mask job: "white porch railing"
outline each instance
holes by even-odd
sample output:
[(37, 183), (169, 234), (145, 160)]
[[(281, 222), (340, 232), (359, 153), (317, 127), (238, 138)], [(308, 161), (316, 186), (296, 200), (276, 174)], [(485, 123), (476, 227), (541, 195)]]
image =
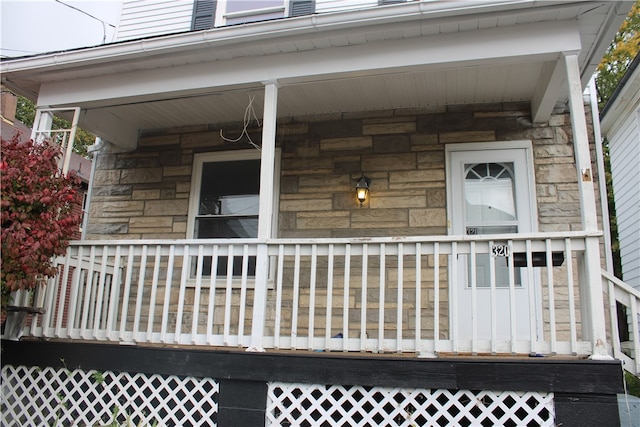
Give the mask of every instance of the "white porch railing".
[[(587, 239), (599, 237), (595, 233), (572, 232), (519, 235), (418, 237), (354, 239), (275, 239), (261, 244), (254, 240), (106, 241), (72, 242), (66, 256), (57, 260), (60, 274), (49, 280), (40, 302), (46, 313), (34, 316), (26, 332), (39, 337), (119, 342), (250, 347), (252, 334), (262, 337), (262, 348), (301, 349), (320, 351), (414, 352), (424, 355), (443, 353), (500, 354), (590, 354), (594, 345), (581, 319), (588, 319), (593, 308), (579, 298), (585, 288), (582, 260)], [(260, 245), (267, 246), (269, 278), (252, 277)], [(483, 254), (490, 283), (482, 287), (478, 275)], [(505, 265), (509, 282), (496, 285), (498, 262)], [(265, 301), (254, 301), (254, 285), (268, 287)], [(524, 306), (519, 296), (525, 291)]]
[(623, 282), (611, 274), (603, 270), (602, 275), (606, 285), (608, 294), (614, 298), (609, 298), (610, 328), (612, 332), (613, 352), (615, 358), (621, 360), (625, 369), (636, 375), (640, 374), (640, 292), (632, 287)]

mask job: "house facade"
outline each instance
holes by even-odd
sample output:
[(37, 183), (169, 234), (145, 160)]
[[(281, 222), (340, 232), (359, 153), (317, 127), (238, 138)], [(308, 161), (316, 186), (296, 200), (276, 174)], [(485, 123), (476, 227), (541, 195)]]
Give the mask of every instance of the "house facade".
[[(60, 278), (73, 281), (69, 290), (50, 285), (40, 301), (47, 312), (33, 321), (27, 333), (51, 341), (6, 342), (3, 375), (15, 395), (28, 396), (26, 377), (37, 382), (42, 374), (33, 366), (47, 366), (53, 389), (80, 381), (82, 390), (112, 397), (139, 421), (159, 420), (168, 425), (584, 425), (588, 422), (614, 426), (618, 416), (615, 396), (622, 388), (620, 364), (637, 373), (638, 331), (619, 341), (617, 301), (636, 317), (640, 295), (602, 269), (602, 226), (592, 123), (582, 90), (632, 3), (628, 2), (439, 1), (361, 2), (319, 1), (296, 2), (124, 2), (117, 44), (2, 61), (3, 83), (35, 98), (42, 109), (74, 108), (79, 125), (97, 134), (86, 240), (74, 242), (60, 264)], [(90, 421), (111, 414), (49, 398), (50, 411)], [(34, 417), (27, 398), (7, 399), (6, 422)], [(121, 391), (138, 380), (135, 397)]]
[(640, 243), (639, 238), (640, 230), (637, 220), (640, 214), (640, 191), (638, 191), (637, 163), (640, 159), (640, 72), (638, 68), (640, 58), (636, 57), (611, 100), (603, 109), (601, 116), (602, 130), (603, 136), (608, 140), (612, 173), (612, 179), (618, 223), (620, 250), (623, 277), (626, 282), (638, 289), (640, 288), (640, 256), (639, 251)]

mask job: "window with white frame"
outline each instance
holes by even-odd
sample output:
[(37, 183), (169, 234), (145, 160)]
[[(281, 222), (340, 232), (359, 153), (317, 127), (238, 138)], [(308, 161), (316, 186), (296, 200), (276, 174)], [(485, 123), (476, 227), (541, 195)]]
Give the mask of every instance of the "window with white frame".
[[(195, 155), (193, 171), (188, 225), (190, 237), (198, 239), (216, 238), (231, 239), (257, 237), (258, 225), (260, 178), (260, 152), (256, 150), (242, 150), (244, 151), (204, 153)], [(227, 275), (227, 258), (219, 258), (217, 275)], [(241, 270), (242, 258), (233, 259), (233, 275), (238, 276)], [(255, 274), (255, 256), (249, 259), (249, 275)], [(204, 273), (211, 271), (211, 258), (205, 260)]]
[(315, 10), (315, 0), (195, 0), (193, 8), (191, 30), (202, 30), (220, 26), (231, 25), (275, 19), (313, 14)]

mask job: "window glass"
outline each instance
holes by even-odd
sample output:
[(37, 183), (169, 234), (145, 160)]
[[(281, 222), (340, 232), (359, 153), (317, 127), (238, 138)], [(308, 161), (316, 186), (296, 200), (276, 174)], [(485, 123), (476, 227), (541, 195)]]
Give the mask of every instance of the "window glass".
[(284, 18), (284, 0), (228, 0), (226, 7), (226, 14), (242, 13), (240, 16), (226, 16), (226, 24), (229, 25), (280, 18)]

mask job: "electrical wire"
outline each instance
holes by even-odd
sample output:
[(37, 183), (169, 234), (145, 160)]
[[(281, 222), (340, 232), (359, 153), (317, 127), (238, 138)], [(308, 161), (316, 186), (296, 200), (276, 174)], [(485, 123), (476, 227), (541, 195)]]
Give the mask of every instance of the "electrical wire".
[(250, 123), (253, 117), (257, 123), (258, 127), (262, 126), (257, 116), (254, 109), (253, 104), (255, 97), (254, 95), (249, 95), (249, 102), (245, 110), (243, 124), (243, 128), (241, 133), (238, 137), (234, 139), (228, 138), (223, 135), (223, 129), (220, 129), (220, 135), (223, 140), (232, 143), (239, 142), (245, 134), (250, 145), (260, 151), (261, 147), (252, 140), (247, 130)]
[(62, 2), (64, 1), (58, 0), (54, 0), (54, 1), (72, 9), (73, 9), (90, 17), (90, 18), (94, 19), (98, 21), (102, 24), (103, 28), (103, 37), (102, 44), (106, 43), (106, 25), (107, 25), (115, 29), (115, 25), (109, 23), (101, 19), (96, 17), (89, 13), (72, 5)]

